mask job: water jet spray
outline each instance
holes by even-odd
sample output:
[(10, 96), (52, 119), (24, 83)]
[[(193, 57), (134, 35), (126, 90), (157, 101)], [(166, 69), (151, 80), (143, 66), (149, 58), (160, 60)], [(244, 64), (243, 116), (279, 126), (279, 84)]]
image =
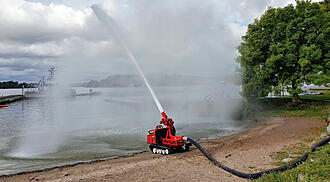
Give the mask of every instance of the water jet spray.
[(144, 82), (151, 94), (155, 103), (156, 103), (158, 109), (162, 116), (165, 117), (166, 115), (162, 106), (153, 90), (150, 85), (141, 68), (137, 61), (135, 56), (124, 39), (117, 27), (115, 21), (108, 15), (99, 7), (96, 5), (92, 5), (91, 7), (97, 17), (107, 28), (117, 41), (122, 45), (126, 52), (129, 58), (135, 66), (137, 69), (141, 77), (143, 78)]
[[(156, 128), (148, 131), (147, 139), (147, 143), (150, 144), (149, 147), (152, 152), (165, 155), (179, 151), (189, 150), (189, 148), (192, 144), (198, 148), (213, 164), (226, 171), (232, 174), (242, 178), (253, 179), (257, 179), (263, 175), (272, 173), (285, 171), (293, 168), (297, 166), (307, 159), (309, 152), (307, 152), (296, 160), (289, 164), (276, 168), (260, 172), (254, 173), (246, 173), (235, 170), (228, 167), (219, 162), (208, 153), (205, 150), (205, 149), (194, 140), (188, 137), (180, 136), (175, 136), (176, 130), (175, 132), (174, 121), (170, 118), (168, 118), (164, 110), (141, 69), (132, 51), (128, 46), (121, 35), (113, 19), (108, 15), (99, 7), (96, 4), (91, 7), (98, 18), (107, 28), (125, 49), (130, 59), (136, 67), (139, 73), (143, 79), (150, 92), (157, 107), (163, 118), (161, 120), (159, 125), (156, 125)], [(322, 146), (326, 144), (330, 141), (330, 137), (328, 137), (315, 144), (311, 149), (312, 152), (318, 147)], [(165, 124), (166, 128), (163, 127)]]
[[(135, 56), (121, 34), (117, 25), (113, 19), (101, 8), (96, 5), (92, 5), (91, 7), (97, 17), (100, 21), (107, 29), (113, 36), (123, 47), (132, 63), (134, 64), (148, 89), (160, 113), (163, 118), (161, 120), (159, 125), (157, 125), (155, 129), (148, 131), (147, 140), (150, 149), (153, 153), (157, 153), (166, 154), (173, 153), (177, 151), (188, 150), (191, 143), (187, 143), (183, 138), (183, 136), (175, 136), (175, 131), (174, 122), (170, 117), (169, 119), (167, 115), (161, 104), (149, 83), (137, 61)], [(164, 124), (166, 128), (163, 127)]]

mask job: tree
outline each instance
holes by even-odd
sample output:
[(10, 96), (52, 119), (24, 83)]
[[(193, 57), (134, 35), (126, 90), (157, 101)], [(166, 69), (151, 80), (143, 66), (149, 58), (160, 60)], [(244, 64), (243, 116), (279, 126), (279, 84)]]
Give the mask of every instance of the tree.
[(297, 1), (297, 6), (289, 5), (283, 8), (270, 8), (264, 13), (260, 19), (256, 19), (253, 23), (248, 25), (248, 29), (245, 36), (242, 37), (243, 41), (237, 48), (241, 55), (236, 59), (240, 66), (239, 71), (243, 88), (242, 95), (249, 99), (267, 96), (268, 92), (286, 88), (292, 96), (292, 101), (295, 102), (299, 99), (300, 87), (305, 83), (319, 85), (330, 83), (330, 44), (329, 40), (330, 26), (329, 0), (318, 3), (312, 3), (309, 1)]
[(0, 82), (0, 89), (18, 88), (22, 88), (24, 85), (24, 88), (32, 88), (36, 86), (36, 84), (34, 83), (28, 83), (24, 82), (20, 83), (16, 81), (8, 81), (6, 82)]

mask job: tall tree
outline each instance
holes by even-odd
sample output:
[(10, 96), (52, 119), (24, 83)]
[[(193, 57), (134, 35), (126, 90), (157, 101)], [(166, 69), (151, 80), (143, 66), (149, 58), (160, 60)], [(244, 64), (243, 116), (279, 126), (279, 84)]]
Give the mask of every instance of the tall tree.
[(295, 102), (299, 99), (300, 88), (304, 83), (309, 84), (321, 85), (330, 83), (330, 44), (329, 40), (330, 26), (329, 0), (318, 3), (312, 3), (309, 1), (297, 1), (297, 6), (289, 5), (283, 8), (270, 8), (264, 13), (260, 19), (256, 19), (253, 23), (248, 25), (248, 29), (246, 35), (242, 37), (243, 41), (238, 48), (241, 55), (236, 59), (240, 65), (240, 72), (243, 89), (242, 95), (248, 98), (256, 98), (265, 96), (271, 91), (278, 90), (284, 86), (292, 96), (292, 101)]

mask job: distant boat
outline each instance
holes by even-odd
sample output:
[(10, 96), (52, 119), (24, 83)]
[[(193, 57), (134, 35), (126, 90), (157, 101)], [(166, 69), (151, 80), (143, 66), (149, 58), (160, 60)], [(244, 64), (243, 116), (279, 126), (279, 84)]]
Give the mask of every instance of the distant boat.
[(88, 96), (101, 95), (101, 92), (97, 91), (93, 91), (93, 89), (89, 89), (89, 93), (81, 93), (77, 94), (76, 91), (77, 90), (71, 89), (70, 92), (71, 92), (70, 95), (71, 97), (84, 96)]
[(0, 108), (8, 107), (8, 105), (0, 105)]

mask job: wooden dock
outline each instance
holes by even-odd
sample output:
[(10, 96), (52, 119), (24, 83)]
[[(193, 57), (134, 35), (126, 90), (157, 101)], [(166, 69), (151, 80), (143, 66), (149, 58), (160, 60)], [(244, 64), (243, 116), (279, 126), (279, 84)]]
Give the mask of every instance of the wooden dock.
[[(0, 95), (0, 105), (5, 104), (11, 103), (17, 101), (24, 99), (31, 99), (42, 98), (46, 98), (46, 95), (44, 94), (39, 94), (35, 93), (33, 94), (25, 94), (24, 96), (20, 95), (16, 95), (4, 96), (1, 97)], [(78, 94), (70, 95), (70, 97), (87, 96), (92, 96), (101, 95), (101, 92), (91, 92), (89, 93), (82, 93)]]
[(16, 101), (24, 99), (23, 98), (23, 96), (21, 95), (9, 95), (11, 96), (6, 96), (0, 97), (0, 104), (6, 104), (11, 103)]

